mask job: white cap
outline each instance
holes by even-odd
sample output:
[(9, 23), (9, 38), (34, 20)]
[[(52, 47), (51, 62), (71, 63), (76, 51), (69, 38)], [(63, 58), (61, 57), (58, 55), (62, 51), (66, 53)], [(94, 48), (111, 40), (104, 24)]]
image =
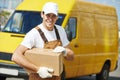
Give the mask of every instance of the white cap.
[(56, 15), (57, 17), (58, 13), (58, 5), (56, 3), (52, 2), (47, 2), (49, 3), (46, 3), (43, 7), (42, 11), (46, 14), (52, 13)]

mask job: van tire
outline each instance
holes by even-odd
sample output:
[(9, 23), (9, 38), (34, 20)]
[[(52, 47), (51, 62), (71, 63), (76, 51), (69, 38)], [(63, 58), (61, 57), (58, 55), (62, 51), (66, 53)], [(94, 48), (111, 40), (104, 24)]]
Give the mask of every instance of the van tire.
[(63, 71), (61, 75), (61, 80), (66, 80), (65, 75), (65, 71)]
[(109, 76), (109, 72), (110, 66), (109, 64), (104, 64), (104, 65), (101, 72), (97, 74), (96, 75), (96, 80), (108, 80)]
[(2, 76), (0, 76), (0, 80), (6, 80), (6, 77)]

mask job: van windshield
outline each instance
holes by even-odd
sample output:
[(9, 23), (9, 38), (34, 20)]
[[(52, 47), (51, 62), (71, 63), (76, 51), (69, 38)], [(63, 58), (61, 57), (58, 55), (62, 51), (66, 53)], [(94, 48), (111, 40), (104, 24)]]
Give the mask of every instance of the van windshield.
[[(3, 30), (5, 32), (21, 33), (25, 34), (26, 33), (30, 30), (35, 27), (42, 22), (42, 19), (40, 15), (40, 12), (36, 12), (26, 11), (15, 11), (11, 17), (6, 25)], [(61, 25), (62, 25), (62, 23), (65, 17), (65, 14), (59, 14), (58, 20), (57, 20), (56, 24)]]

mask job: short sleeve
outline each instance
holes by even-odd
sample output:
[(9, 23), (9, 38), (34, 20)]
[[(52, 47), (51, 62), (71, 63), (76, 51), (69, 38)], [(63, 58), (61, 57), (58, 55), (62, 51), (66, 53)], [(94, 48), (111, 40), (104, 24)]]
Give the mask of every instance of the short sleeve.
[(33, 28), (31, 31), (27, 33), (25, 37), (21, 43), (21, 45), (25, 46), (26, 47), (31, 49), (34, 45), (35, 39), (33, 35), (35, 30)]

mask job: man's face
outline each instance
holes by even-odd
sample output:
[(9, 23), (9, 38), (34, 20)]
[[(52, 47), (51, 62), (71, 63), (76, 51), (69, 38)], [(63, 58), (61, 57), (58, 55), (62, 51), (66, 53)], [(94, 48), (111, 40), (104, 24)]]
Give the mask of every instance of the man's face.
[(53, 30), (54, 26), (54, 25), (56, 22), (58, 18), (58, 16), (54, 15), (56, 14), (50, 13), (48, 14), (42, 14), (43, 21), (43, 25), (44, 25), (46, 29), (51, 30)]

